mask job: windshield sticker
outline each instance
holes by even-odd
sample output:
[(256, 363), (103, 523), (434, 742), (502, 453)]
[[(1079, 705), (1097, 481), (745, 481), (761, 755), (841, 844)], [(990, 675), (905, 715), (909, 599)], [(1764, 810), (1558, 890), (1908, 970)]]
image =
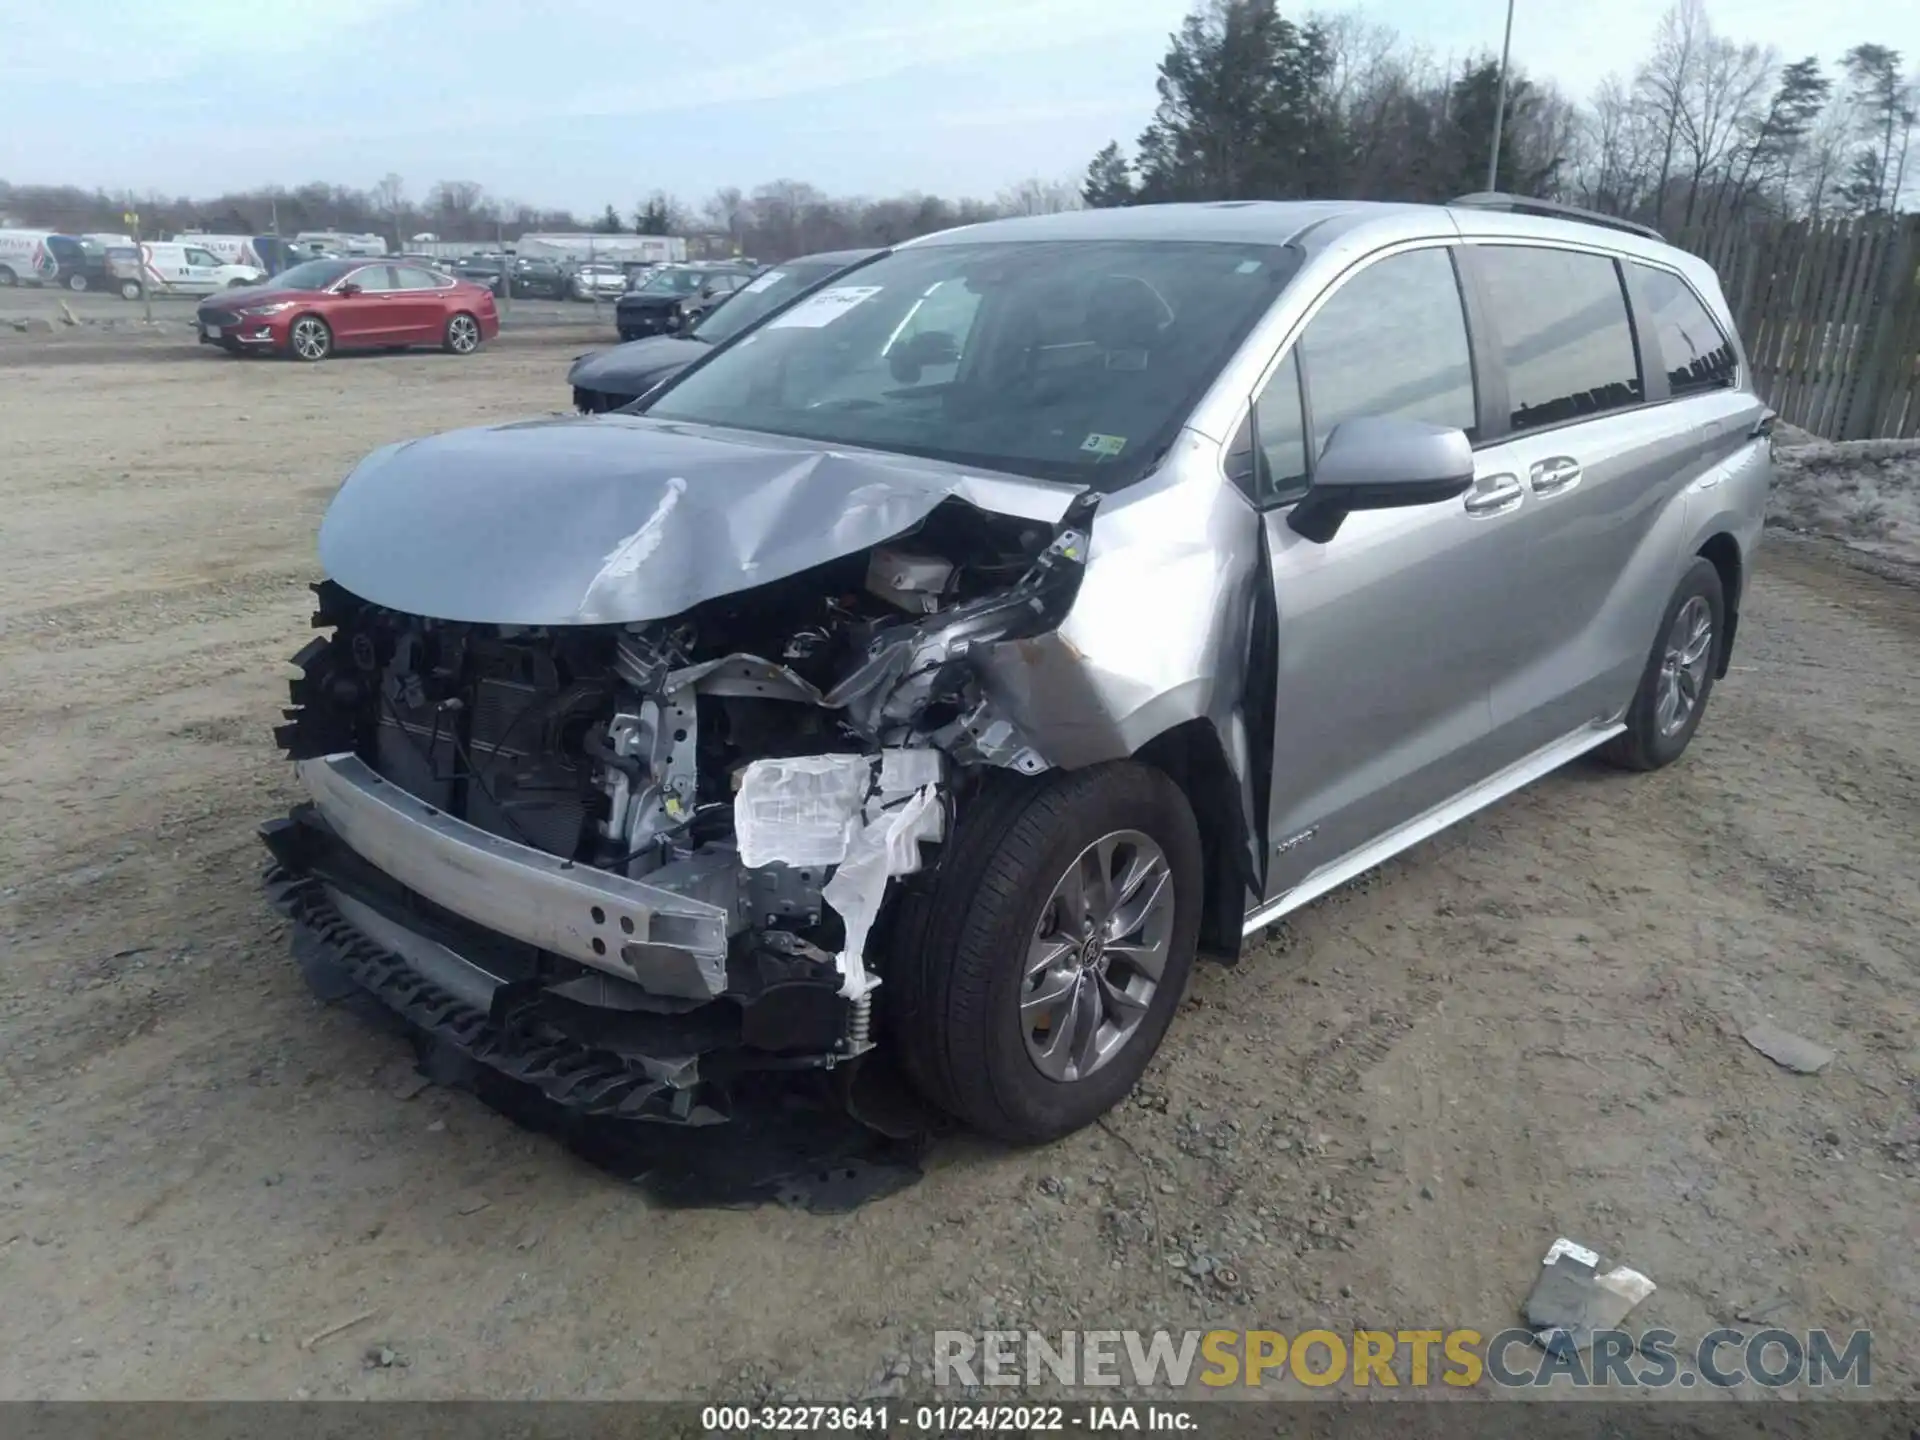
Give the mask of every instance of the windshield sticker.
[(1236, 266), (1236, 274), (1250, 274), (1258, 272), (1262, 267), (1262, 261), (1249, 259), (1241, 262)]
[(841, 286), (821, 291), (768, 322), (766, 329), (790, 327), (819, 328), (829, 324), (881, 290), (880, 286)]
[(1083, 452), (1093, 454), (1103, 458), (1110, 458), (1120, 454), (1126, 443), (1126, 437), (1094, 433), (1090, 433), (1079, 448)]
[(746, 294), (752, 294), (759, 293), (771, 287), (784, 277), (784, 272), (777, 270), (771, 270), (760, 276), (744, 286), (741, 293)]

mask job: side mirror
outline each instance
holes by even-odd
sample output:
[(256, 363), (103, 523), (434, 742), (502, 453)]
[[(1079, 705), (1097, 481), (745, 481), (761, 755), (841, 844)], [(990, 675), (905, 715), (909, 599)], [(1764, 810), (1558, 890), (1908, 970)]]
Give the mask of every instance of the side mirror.
[(1289, 526), (1308, 540), (1323, 544), (1332, 538), (1351, 512), (1430, 505), (1458, 497), (1471, 486), (1475, 474), (1471, 443), (1461, 429), (1394, 417), (1361, 417), (1336, 425), (1315, 468), (1311, 486), (1288, 515)]

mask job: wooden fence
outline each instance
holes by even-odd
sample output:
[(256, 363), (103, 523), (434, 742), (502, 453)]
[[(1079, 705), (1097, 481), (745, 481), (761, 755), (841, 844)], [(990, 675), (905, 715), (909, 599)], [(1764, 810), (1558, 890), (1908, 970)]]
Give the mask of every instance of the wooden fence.
[(1724, 226), (1675, 236), (1675, 242), (1714, 265), (1738, 324), (1760, 392), (1785, 421), (1830, 439), (1903, 438), (1920, 435), (1920, 215), (1900, 217)]

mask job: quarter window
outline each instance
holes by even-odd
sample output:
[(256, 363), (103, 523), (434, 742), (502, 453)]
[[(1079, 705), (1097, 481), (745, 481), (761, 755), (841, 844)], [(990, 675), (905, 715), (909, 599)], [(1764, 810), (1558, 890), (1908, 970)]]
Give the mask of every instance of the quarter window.
[(1308, 469), (1296, 347), (1291, 350), (1254, 401), (1253, 424), (1259, 452), (1251, 476), (1252, 497), (1257, 507), (1266, 508), (1295, 501), (1307, 488)]
[(1639, 403), (1643, 395), (1632, 329), (1618, 268), (1611, 258), (1589, 253), (1537, 247), (1490, 245), (1478, 248), (1477, 259), (1487, 294), (1492, 326), (1504, 360), (1513, 430), (1522, 431), (1576, 419)]
[(1636, 264), (1638, 293), (1646, 302), (1649, 326), (1658, 339), (1659, 353), (1666, 368), (1671, 396), (1677, 397), (1733, 386), (1738, 366), (1731, 342), (1687, 283), (1670, 272)]
[(1451, 258), (1444, 248), (1429, 248), (1394, 255), (1370, 265), (1339, 287), (1305, 329), (1296, 348), (1304, 368), (1315, 458), (1322, 451), (1333, 428), (1344, 420), (1365, 417), (1401, 417), (1454, 427), (1474, 435), (1476, 413), (1473, 377), (1464, 312)]

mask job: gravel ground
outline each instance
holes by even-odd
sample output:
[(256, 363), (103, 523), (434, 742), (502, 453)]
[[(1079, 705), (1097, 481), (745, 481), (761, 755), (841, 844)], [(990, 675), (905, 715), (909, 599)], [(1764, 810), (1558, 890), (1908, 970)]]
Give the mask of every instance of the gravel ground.
[[(1699, 1336), (1757, 1313), (1784, 1327), (1874, 1328), (1875, 1391), (1906, 1396), (1920, 1380), (1920, 1066), (1914, 938), (1920, 915), (1920, 597), (1790, 536), (1769, 541), (1730, 674), (1685, 761), (1648, 778), (1575, 765), (1294, 917), (1234, 969), (1203, 967), (1160, 1061), (1106, 1124), (1043, 1150), (940, 1141), (919, 1184), (848, 1215), (666, 1209), (462, 1094), (416, 1086), (401, 1042), (310, 999), (285, 955), (285, 931), (258, 896), (256, 824), (293, 798), (268, 736), (308, 617), (316, 522), (344, 470), (372, 445), (437, 429), (558, 409), (574, 337), (528, 334), (464, 361), (436, 354), (252, 365), (160, 343), (133, 359), (97, 346), (61, 365), (0, 361), (0, 726), (0, 1350), (0, 1397), (854, 1396), (919, 1389), (935, 1328), (1470, 1326), (1489, 1333), (1512, 1323), (1551, 1238), (1566, 1233), (1659, 1283), (1631, 1322)], [(1741, 1030), (1769, 1016), (1838, 1052), (1819, 1076), (1790, 1075), (1743, 1044)]]

